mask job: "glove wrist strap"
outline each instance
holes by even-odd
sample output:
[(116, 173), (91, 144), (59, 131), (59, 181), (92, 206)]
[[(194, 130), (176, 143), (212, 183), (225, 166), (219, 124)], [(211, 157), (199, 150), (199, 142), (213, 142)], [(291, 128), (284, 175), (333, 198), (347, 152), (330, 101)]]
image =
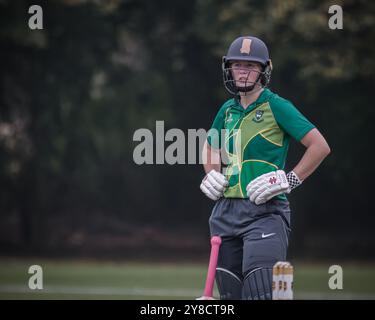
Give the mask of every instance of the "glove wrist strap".
[(287, 176), (287, 180), (289, 184), (291, 190), (295, 189), (297, 187), (302, 184), (303, 180), (300, 179), (294, 171), (290, 171), (286, 176)]

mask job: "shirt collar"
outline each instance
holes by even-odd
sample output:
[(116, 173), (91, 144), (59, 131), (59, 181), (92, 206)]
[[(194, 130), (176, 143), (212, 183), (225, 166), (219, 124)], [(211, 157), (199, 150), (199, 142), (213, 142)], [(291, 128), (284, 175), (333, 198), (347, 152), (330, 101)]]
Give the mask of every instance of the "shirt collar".
[(233, 99), (235, 100), (234, 107), (246, 113), (251, 111), (261, 104), (262, 104), (267, 101), (268, 101), (268, 99), (272, 94), (272, 93), (269, 89), (265, 88), (261, 93), (257, 99), (257, 100), (250, 104), (250, 106), (249, 104), (245, 110), (237, 99)]

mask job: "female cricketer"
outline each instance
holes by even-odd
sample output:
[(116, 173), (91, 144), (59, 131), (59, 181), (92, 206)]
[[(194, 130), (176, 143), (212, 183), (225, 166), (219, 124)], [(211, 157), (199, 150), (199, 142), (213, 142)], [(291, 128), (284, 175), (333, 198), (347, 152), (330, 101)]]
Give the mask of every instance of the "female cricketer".
[[(225, 87), (234, 97), (225, 102), (217, 113), (203, 149), (204, 167), (206, 174), (202, 181), (200, 188), (205, 195), (216, 202), (209, 220), (210, 232), (212, 236), (217, 235), (222, 239), (216, 272), (216, 280), (221, 299), (272, 299), (272, 268), (275, 263), (286, 259), (290, 229), (290, 208), (286, 195), (302, 184), (305, 179), (313, 173), (325, 157), (331, 152), (325, 139), (315, 126), (301, 114), (291, 102), (277, 95), (267, 88), (271, 77), (272, 65), (267, 47), (263, 41), (253, 36), (244, 36), (236, 39), (230, 46), (222, 62), (223, 79)], [(305, 153), (292, 171), (286, 173), (284, 169), (290, 138), (298, 139), (306, 148)], [(222, 170), (223, 150), (228, 159), (228, 165)], [(225, 133), (224, 138), (220, 133), (223, 129)]]

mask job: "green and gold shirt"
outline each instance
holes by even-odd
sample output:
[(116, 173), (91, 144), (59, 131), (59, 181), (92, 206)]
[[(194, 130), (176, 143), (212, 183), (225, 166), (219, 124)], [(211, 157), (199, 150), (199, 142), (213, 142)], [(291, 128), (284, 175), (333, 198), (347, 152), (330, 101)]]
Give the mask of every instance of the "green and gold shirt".
[[(282, 98), (268, 89), (264, 89), (257, 100), (244, 109), (237, 99), (231, 99), (225, 102), (216, 115), (208, 135), (207, 140), (211, 147), (217, 149), (224, 149), (228, 159), (228, 165), (225, 173), (230, 185), (223, 195), (228, 198), (247, 198), (246, 189), (247, 184), (260, 175), (280, 169), (284, 170), (289, 143), (291, 137), (299, 141), (314, 127), (295, 107), (290, 101)], [(278, 199), (285, 199), (285, 195), (278, 195)], [(225, 134), (213, 134), (213, 132), (224, 132)]]

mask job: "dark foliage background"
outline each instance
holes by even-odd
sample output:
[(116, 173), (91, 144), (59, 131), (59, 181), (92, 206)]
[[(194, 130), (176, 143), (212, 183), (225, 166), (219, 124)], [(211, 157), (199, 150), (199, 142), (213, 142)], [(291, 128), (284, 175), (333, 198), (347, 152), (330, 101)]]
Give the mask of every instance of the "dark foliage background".
[[(290, 196), (293, 229), (289, 255), (304, 258), (374, 258), (375, 240), (373, 229), (375, 218), (371, 197), (374, 177), (373, 145), (374, 35), (375, 29), (374, 2), (357, 0), (329, 1), (276, 0), (258, 1), (233, 0), (229, 2), (208, 0), (176, 1), (118, 0), (106, 1), (72, 0), (48, 1), (2, 0), (0, 6), (0, 253), (10, 255), (24, 254), (109, 256), (114, 257), (197, 257), (206, 253), (208, 242), (208, 218), (213, 204), (198, 190), (204, 169), (199, 165), (136, 165), (133, 160), (133, 133), (139, 128), (147, 128), (155, 132), (155, 121), (164, 119), (166, 128), (208, 129), (218, 108), (228, 97), (221, 80), (221, 57), (233, 39), (240, 35), (252, 34), (262, 38), (269, 46), (274, 67), (271, 89), (294, 103), (323, 132), (333, 151), (315, 174)], [(340, 4), (344, 12), (344, 30), (328, 29), (328, 9), (331, 4)], [(40, 4), (43, 9), (44, 30), (30, 30), (28, 9), (31, 4)], [(303, 153), (302, 145), (295, 143), (291, 146), (288, 167), (292, 167)]]

